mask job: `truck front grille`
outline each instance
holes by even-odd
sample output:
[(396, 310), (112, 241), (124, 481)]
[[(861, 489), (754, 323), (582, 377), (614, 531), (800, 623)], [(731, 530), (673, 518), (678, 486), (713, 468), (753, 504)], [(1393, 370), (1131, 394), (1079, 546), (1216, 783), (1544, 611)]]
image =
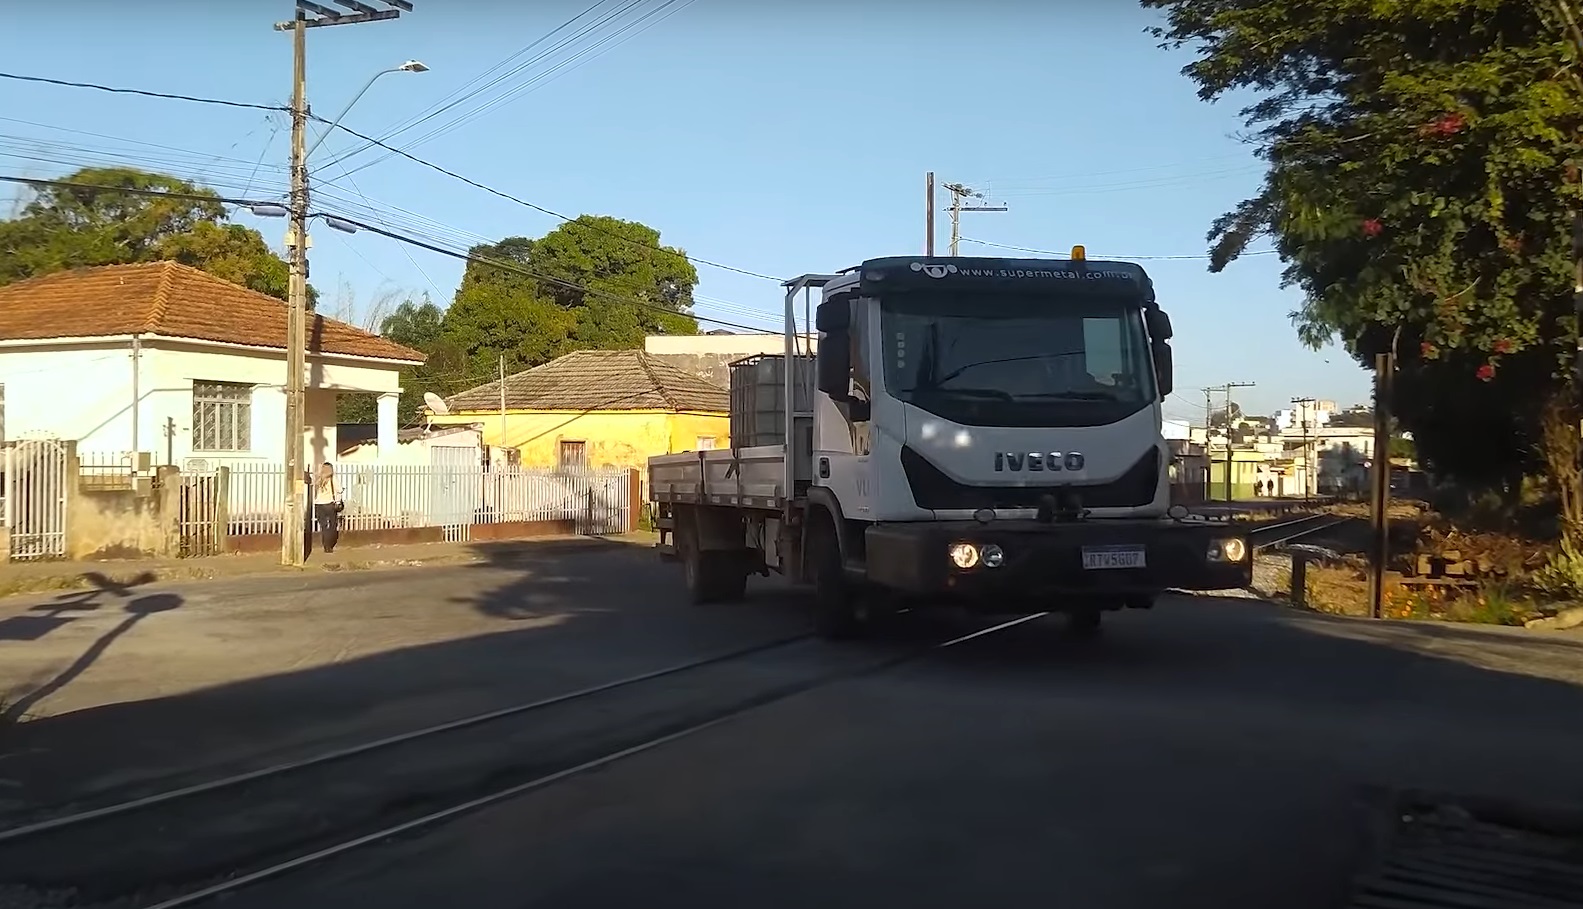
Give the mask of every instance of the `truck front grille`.
[(901, 452), (901, 462), (915, 502), (920, 508), (942, 510), (993, 508), (1001, 509), (1037, 508), (1043, 496), (1055, 494), (1058, 490), (1075, 491), (1085, 508), (1114, 508), (1143, 506), (1153, 501), (1158, 487), (1160, 462), (1158, 448), (1152, 447), (1124, 473), (1113, 481), (1088, 485), (1072, 484), (1061, 486), (999, 486), (962, 484), (950, 478), (912, 448), (903, 445)]

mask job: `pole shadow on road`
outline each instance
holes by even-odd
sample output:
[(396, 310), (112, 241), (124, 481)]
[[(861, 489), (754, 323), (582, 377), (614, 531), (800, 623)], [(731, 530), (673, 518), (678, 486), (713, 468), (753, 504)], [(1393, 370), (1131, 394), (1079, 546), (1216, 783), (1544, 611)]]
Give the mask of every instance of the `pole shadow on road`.
[(25, 690), (9, 692), (0, 711), (0, 724), (12, 724), (24, 719), (37, 704), (63, 689), (93, 665), (120, 638), (149, 616), (178, 608), (185, 602), (181, 596), (169, 593), (156, 593), (134, 597), (135, 588), (151, 583), (156, 577), (150, 573), (144, 573), (127, 582), (119, 582), (99, 572), (88, 572), (83, 576), (93, 587), (61, 595), (47, 603), (32, 607), (29, 612), (41, 614), (15, 616), (0, 622), (0, 641), (33, 641), (79, 618), (75, 613), (95, 613), (107, 604), (107, 597), (129, 600), (123, 607), (125, 618), (94, 640), (78, 657), (48, 680)]

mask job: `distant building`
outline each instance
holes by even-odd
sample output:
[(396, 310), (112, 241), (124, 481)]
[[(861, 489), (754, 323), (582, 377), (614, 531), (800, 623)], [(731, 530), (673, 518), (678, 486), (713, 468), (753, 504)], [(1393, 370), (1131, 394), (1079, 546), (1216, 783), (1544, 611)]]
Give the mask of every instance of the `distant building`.
[[(729, 388), (729, 363), (755, 355), (784, 353), (784, 336), (779, 333), (734, 333), (717, 331), (698, 335), (650, 335), (645, 340), (645, 352), (671, 365), (725, 388)], [(817, 351), (817, 337), (801, 336), (799, 340), (800, 350)]]
[(483, 445), (518, 450), (522, 467), (645, 467), (647, 459), (656, 454), (729, 447), (729, 391), (640, 350), (590, 350), (571, 353), (545, 364), (505, 377), (503, 410), (501, 381), (487, 383), (444, 399), (449, 413), (428, 415), (431, 426), (460, 425), (481, 427)]

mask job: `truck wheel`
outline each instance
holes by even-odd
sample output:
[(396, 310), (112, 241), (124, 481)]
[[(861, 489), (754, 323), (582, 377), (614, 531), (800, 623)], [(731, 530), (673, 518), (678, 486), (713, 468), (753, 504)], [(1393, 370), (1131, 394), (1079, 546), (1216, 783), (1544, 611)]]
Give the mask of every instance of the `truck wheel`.
[(813, 626), (818, 637), (830, 640), (848, 639), (858, 635), (862, 629), (856, 601), (856, 592), (846, 580), (838, 541), (833, 528), (822, 526), (815, 530), (809, 545), (814, 574)]
[(702, 553), (703, 576), (707, 580), (712, 602), (735, 602), (746, 598), (748, 574), (744, 566), (743, 553), (735, 551), (711, 551)]
[(1103, 610), (1096, 608), (1080, 608), (1067, 613), (1066, 620), (1066, 631), (1071, 637), (1083, 639), (1092, 638), (1100, 634), (1102, 627)]
[(746, 593), (747, 573), (738, 553), (729, 551), (704, 551), (699, 548), (696, 528), (689, 522), (682, 522), (676, 532), (676, 544), (678, 557), (683, 565), (685, 581), (690, 601), (696, 605), (743, 599)]

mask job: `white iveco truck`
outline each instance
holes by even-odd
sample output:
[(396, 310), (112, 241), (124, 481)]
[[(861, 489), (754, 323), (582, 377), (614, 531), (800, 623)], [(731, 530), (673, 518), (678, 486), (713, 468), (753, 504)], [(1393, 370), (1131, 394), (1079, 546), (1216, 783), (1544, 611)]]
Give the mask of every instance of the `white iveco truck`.
[[(1077, 246), (1069, 260), (899, 257), (873, 259), (839, 274), (806, 275), (786, 283), (784, 355), (745, 359), (731, 365), (731, 449), (678, 453), (649, 459), (649, 485), (663, 557), (680, 560), (694, 602), (740, 599), (749, 575), (775, 572), (813, 587), (813, 626), (824, 637), (847, 637), (898, 606), (953, 604), (985, 612), (1063, 611), (1075, 632), (1094, 632), (1106, 610), (1149, 607), (1166, 588), (1216, 589), (1246, 586), (1252, 577), (1247, 540), (1223, 524), (1195, 521), (1169, 501), (1169, 451), (1161, 435), (1161, 404), (1172, 388), (1171, 321), (1157, 304), (1151, 280), (1137, 263), (1089, 261)], [(803, 350), (808, 335), (797, 332), (798, 296), (818, 289), (816, 354)]]

